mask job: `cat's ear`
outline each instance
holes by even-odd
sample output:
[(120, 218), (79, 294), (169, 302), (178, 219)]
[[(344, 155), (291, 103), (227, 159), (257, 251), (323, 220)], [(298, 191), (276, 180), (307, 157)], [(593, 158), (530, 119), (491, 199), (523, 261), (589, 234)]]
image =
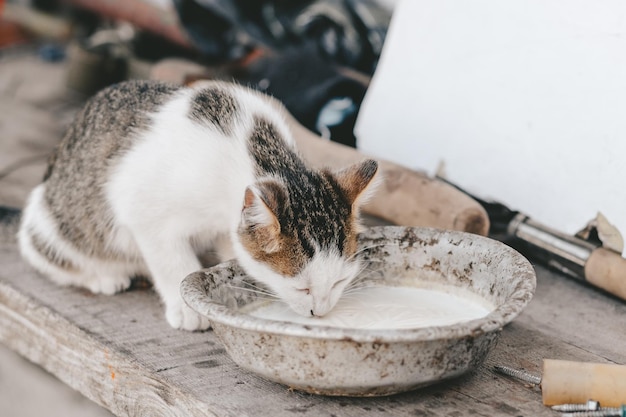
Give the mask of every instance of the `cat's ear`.
[(278, 218), (278, 214), (286, 202), (287, 195), (283, 186), (276, 181), (266, 180), (257, 183), (253, 186), (246, 187), (242, 212), (242, 224), (248, 233), (260, 247), (260, 249), (267, 253), (272, 253), (279, 250), (281, 241), (280, 236), (281, 227)]
[(363, 202), (372, 195), (376, 184), (375, 178), (378, 171), (378, 163), (374, 160), (370, 159), (350, 166), (334, 174), (339, 184), (345, 192), (350, 204), (357, 205)]

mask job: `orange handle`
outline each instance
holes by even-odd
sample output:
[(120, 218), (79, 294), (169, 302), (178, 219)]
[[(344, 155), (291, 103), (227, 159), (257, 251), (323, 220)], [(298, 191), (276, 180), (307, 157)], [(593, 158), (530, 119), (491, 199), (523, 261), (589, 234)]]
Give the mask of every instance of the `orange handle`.
[(600, 247), (592, 252), (585, 265), (585, 276), (587, 281), (596, 286), (626, 301), (626, 259), (622, 258), (618, 253)]
[(545, 359), (543, 363), (543, 370), (541, 386), (544, 405), (583, 403), (590, 399), (600, 402), (603, 407), (618, 407), (626, 403), (626, 366), (622, 365), (609, 364), (587, 363)]

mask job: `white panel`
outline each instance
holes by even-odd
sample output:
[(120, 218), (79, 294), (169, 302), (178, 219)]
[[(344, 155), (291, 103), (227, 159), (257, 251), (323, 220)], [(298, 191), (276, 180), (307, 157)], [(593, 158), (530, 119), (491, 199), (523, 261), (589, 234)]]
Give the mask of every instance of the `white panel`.
[(600, 211), (624, 233), (626, 229), (626, 193), (623, 188), (626, 165), (626, 2), (607, 0), (508, 0), (404, 0), (396, 6), (382, 58), (359, 115), (356, 130), (359, 148), (374, 155), (433, 173), (440, 161), (445, 161), (448, 179), (480, 196), (494, 198), (551, 226), (569, 233), (575, 233)]

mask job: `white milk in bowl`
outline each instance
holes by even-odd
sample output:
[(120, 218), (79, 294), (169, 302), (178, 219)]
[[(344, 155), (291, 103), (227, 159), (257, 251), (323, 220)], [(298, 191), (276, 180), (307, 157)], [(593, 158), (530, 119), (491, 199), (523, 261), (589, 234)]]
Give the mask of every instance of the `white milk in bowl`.
[(375, 286), (362, 288), (344, 295), (333, 309), (323, 317), (306, 317), (296, 314), (284, 303), (277, 301), (256, 304), (248, 312), (251, 316), (270, 320), (285, 321), (309, 325), (364, 329), (408, 329), (450, 325), (484, 317), (495, 308), (486, 301), (473, 294), (464, 294), (454, 287), (421, 288), (404, 287)]

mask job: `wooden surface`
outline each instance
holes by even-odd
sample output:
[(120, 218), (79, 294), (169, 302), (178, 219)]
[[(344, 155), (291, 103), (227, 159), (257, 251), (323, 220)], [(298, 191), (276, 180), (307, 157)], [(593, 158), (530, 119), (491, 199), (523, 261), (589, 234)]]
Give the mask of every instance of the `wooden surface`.
[[(626, 364), (626, 303), (539, 267), (537, 293), (527, 309), (511, 324), (503, 330), (499, 343), (483, 365), (469, 375), (429, 388), (396, 396), (364, 399), (323, 397), (295, 392), (239, 369), (229, 358), (212, 332), (190, 333), (171, 329), (164, 320), (162, 307), (152, 289), (142, 284), (116, 297), (96, 296), (80, 289), (56, 287), (22, 262), (16, 250), (13, 225), (2, 224), (0, 228), (0, 341), (7, 346), (55, 375), (62, 381), (120, 416), (337, 416), (549, 416), (558, 415), (541, 404), (541, 390), (494, 373), (491, 366), (501, 364), (540, 373), (543, 358)], [(18, 160), (50, 151), (77, 104), (63, 90), (63, 66), (40, 63), (30, 55), (0, 62), (0, 170)], [(29, 189), (37, 183), (43, 170), (43, 158), (36, 159), (0, 180), (0, 204), (21, 206)]]
[(409, 416), (424, 415), (531, 416), (554, 415), (541, 404), (541, 391), (492, 372), (491, 367), (496, 364), (504, 364), (540, 373), (542, 358), (553, 358), (611, 363), (625, 363), (626, 304), (538, 267), (539, 281), (537, 295), (523, 314), (503, 330), (500, 341), (485, 363), (476, 372), (456, 380), (423, 390), (385, 398), (360, 399), (320, 397), (291, 391), (241, 370), (230, 360), (212, 332), (191, 333), (170, 329), (163, 318), (163, 311), (154, 292), (148, 288), (139, 288), (111, 297), (93, 295), (83, 290), (57, 287), (35, 273), (19, 259), (11, 232), (3, 225), (0, 253), (0, 340), (11, 348), (44, 368), (91, 399), (121, 416), (185, 416), (298, 416), (304, 414), (318, 416)]

